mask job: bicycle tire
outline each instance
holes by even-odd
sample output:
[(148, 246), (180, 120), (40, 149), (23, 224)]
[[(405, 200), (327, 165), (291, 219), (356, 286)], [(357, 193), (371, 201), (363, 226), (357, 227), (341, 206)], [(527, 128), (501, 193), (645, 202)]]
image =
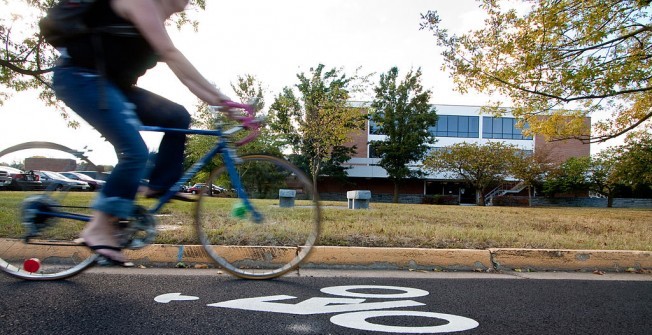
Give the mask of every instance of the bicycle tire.
[[(248, 155), (240, 158), (235, 167), (239, 176), (252, 208), (247, 208), (230, 183), (232, 179), (228, 175), (226, 167), (222, 166), (212, 172), (206, 185), (218, 185), (217, 194), (211, 194), (207, 186), (200, 196), (195, 208), (195, 226), (201, 243), (208, 254), (223, 270), (237, 277), (248, 279), (268, 279), (277, 277), (296, 269), (310, 253), (318, 238), (320, 231), (321, 214), (318, 195), (311, 181), (300, 169), (283, 159), (264, 155)], [(261, 222), (256, 222), (257, 218), (262, 218)], [(295, 198), (289, 197), (294, 192)]]
[[(0, 270), (8, 275), (25, 280), (58, 280), (72, 277), (94, 265), (98, 256), (76, 240), (87, 221), (91, 211), (88, 206), (91, 196), (86, 192), (69, 192), (69, 186), (59, 190), (54, 184), (49, 188), (37, 188), (28, 193), (27, 197), (21, 200), (17, 197), (10, 197), (8, 201), (16, 201), (13, 207), (18, 209), (13, 221), (3, 222), (0, 231)], [(89, 168), (95, 169), (95, 165), (82, 153), (58, 144), (49, 142), (27, 142), (6, 149), (0, 152), (0, 158), (19, 151), (38, 149), (49, 157), (58, 158), (65, 158), (85, 161)], [(24, 182), (21, 188), (28, 184), (32, 187), (36, 187), (37, 183)]]

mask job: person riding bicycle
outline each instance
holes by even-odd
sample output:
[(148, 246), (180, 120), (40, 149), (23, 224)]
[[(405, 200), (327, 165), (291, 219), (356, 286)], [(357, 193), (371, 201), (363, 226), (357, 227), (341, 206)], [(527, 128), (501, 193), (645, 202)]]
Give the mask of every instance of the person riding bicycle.
[[(222, 105), (230, 99), (202, 76), (181, 51), (176, 48), (166, 30), (165, 21), (174, 14), (184, 11), (190, 0), (98, 0), (89, 14), (89, 22), (98, 27), (113, 25), (133, 25), (136, 32), (129, 35), (101, 34), (91, 34), (77, 37), (60, 50), (61, 56), (54, 71), (53, 86), (56, 96), (105, 137), (114, 147), (119, 161), (107, 180), (106, 184), (93, 202), (93, 217), (81, 234), (82, 242), (99, 254), (116, 263), (124, 263), (126, 259), (120, 248), (116, 235), (118, 229), (114, 223), (121, 219), (130, 217), (134, 209), (134, 201), (145, 172), (148, 156), (148, 149), (139, 132), (139, 126), (144, 125), (174, 128), (188, 128), (191, 120), (190, 114), (183, 106), (136, 86), (138, 78), (160, 61), (165, 62), (182, 83), (196, 96), (210, 105)], [(144, 193), (146, 197), (158, 197), (173, 184), (183, 172), (182, 166), (186, 135), (177, 133), (166, 133), (161, 142), (155, 164), (150, 176), (148, 186)]]

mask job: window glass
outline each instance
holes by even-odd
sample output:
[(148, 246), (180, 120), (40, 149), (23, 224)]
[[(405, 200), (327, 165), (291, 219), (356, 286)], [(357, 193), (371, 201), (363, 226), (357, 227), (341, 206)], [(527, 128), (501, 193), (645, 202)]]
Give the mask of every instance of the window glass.
[[(527, 137), (523, 136), (521, 129), (516, 127), (516, 123), (517, 123), (515, 118), (505, 118), (483, 117), (483, 131), (482, 138), (507, 139), (531, 139), (531, 137)], [(524, 125), (524, 129), (529, 127), (527, 123)]]
[(469, 118), (467, 117), (460, 117), (458, 128), (459, 132), (466, 134), (468, 134), (469, 130)]
[(434, 131), (433, 135), (439, 137), (461, 137), (465, 138), (472, 137), (478, 137), (479, 118), (480, 117), (447, 115), (442, 115), (438, 117), (438, 121)]

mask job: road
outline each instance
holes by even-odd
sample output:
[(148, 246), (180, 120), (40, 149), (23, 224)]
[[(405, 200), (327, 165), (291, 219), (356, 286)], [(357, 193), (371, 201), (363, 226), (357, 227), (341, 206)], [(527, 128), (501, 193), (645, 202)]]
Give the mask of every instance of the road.
[(264, 281), (239, 280), (213, 270), (167, 269), (130, 269), (96, 268), (64, 282), (26, 282), (0, 275), (0, 334), (379, 334), (408, 333), (505, 334), (649, 334), (652, 327), (652, 275), (648, 274), (508, 273), (501, 274), (396, 272), (308, 271), (274, 280)]

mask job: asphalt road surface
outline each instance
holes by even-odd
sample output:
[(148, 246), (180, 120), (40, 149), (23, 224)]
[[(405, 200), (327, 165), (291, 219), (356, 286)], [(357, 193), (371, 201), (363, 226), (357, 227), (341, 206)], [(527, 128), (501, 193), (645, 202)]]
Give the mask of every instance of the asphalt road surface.
[(652, 334), (652, 276), (648, 274), (536, 274), (528, 276), (520, 274), (503, 274), (321, 271), (309, 272), (266, 281), (241, 280), (209, 270), (129, 269), (95, 269), (68, 280), (56, 282), (26, 282), (0, 275), (0, 334), (355, 334), (556, 334)]

